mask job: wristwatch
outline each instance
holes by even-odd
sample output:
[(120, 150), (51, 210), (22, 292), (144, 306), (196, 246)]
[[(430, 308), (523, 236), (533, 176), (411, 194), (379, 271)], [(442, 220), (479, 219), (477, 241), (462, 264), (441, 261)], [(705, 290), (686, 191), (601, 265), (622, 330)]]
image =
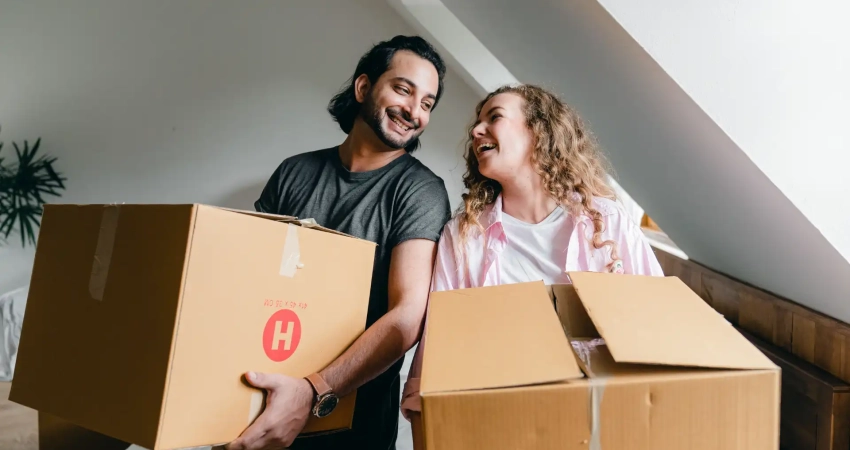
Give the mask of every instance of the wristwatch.
[(315, 417), (320, 418), (326, 417), (333, 412), (339, 401), (339, 399), (322, 377), (318, 373), (314, 373), (305, 377), (314, 389), (316, 396), (312, 409), (312, 413)]

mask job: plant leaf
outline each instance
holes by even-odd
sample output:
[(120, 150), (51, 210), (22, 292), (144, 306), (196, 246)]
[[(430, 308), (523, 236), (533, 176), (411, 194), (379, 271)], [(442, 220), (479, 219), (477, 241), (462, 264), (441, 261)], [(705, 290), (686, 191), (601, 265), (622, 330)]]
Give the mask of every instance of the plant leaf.
[(0, 229), (7, 238), (11, 232), (11, 230), (14, 225), (16, 217), (16, 213), (13, 211), (9, 213), (0, 226)]
[[(0, 232), (5, 240), (16, 228), (20, 235), (22, 245), (25, 246), (29, 243), (36, 244), (37, 230), (41, 225), (41, 219), (46, 196), (59, 196), (65, 185), (66, 179), (52, 167), (57, 159), (52, 156), (40, 154), (41, 136), (31, 145), (26, 139), (20, 147), (17, 142), (12, 142), (18, 161), (9, 164), (6, 159), (0, 158)], [(4, 143), (0, 142), (0, 150)]]

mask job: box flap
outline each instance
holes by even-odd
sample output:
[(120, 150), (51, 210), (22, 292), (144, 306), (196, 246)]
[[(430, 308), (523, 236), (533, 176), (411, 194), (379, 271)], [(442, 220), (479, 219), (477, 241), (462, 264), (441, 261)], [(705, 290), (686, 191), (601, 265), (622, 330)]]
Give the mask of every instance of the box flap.
[(545, 285), (541, 282), (534, 282), (490, 287), (437, 292), (431, 294), (425, 341), (421, 390), (422, 394), (439, 392), (527, 385), (562, 381), (583, 376), (576, 362), (553, 307)]
[(267, 219), (276, 221), (285, 222), (295, 222), (298, 220), (296, 216), (280, 215), (260, 212), (247, 210), (243, 210), (231, 208), (216, 206), (212, 206), (215, 208), (227, 211), (234, 212)]
[(264, 219), (293, 224), (347, 237), (355, 239), (364, 240), (355, 236), (351, 235), (335, 230), (321, 226), (313, 218), (305, 219), (300, 219), (294, 216), (280, 215), (244, 210), (235, 209), (215, 206), (214, 208), (247, 215)]
[(617, 362), (734, 369), (775, 369), (775, 365), (739, 333), (719, 314), (676, 277), (659, 277), (582, 272), (568, 273), (578, 294), (596, 328), (605, 341), (613, 357)]
[(593, 338), (600, 337), (598, 332), (588, 315), (577, 294), (573, 285), (569, 284), (556, 284), (549, 287), (554, 298), (555, 306), (558, 315), (565, 332), (570, 339), (581, 338)]

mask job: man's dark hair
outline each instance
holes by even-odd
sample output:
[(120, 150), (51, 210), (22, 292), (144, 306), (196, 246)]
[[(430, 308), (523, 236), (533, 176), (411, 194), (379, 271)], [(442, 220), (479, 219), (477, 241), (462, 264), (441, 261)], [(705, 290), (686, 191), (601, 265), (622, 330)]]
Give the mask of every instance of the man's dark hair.
[[(352, 77), (346, 82), (347, 86), (332, 98), (328, 106), (328, 111), (344, 132), (349, 134), (362, 105), (356, 101), (354, 81), (362, 74), (366, 74), (373, 86), (379, 77), (389, 69), (392, 59), (396, 52), (403, 50), (410, 51), (433, 64), (438, 74), (438, 89), (432, 110), (436, 107), (443, 92), (443, 81), (446, 70), (445, 63), (433, 46), (424, 39), (418, 36), (408, 36), (398, 35), (387, 41), (383, 41), (377, 44), (361, 57)], [(405, 149), (411, 153), (419, 147), (420, 143), (417, 137)]]

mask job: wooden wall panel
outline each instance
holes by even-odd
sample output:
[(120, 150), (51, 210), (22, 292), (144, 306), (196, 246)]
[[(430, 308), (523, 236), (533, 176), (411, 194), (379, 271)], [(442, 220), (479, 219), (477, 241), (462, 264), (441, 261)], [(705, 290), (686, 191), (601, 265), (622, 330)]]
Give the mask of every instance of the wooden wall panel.
[(792, 338), (792, 353), (797, 356), (810, 363), (814, 363), (816, 327), (814, 321), (806, 317), (795, 315), (793, 319)]

